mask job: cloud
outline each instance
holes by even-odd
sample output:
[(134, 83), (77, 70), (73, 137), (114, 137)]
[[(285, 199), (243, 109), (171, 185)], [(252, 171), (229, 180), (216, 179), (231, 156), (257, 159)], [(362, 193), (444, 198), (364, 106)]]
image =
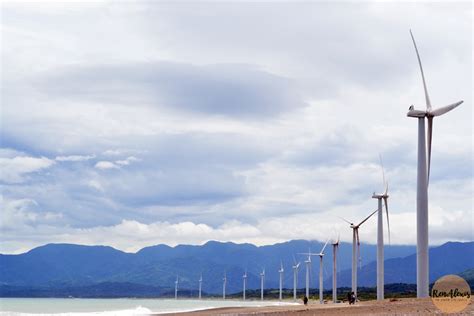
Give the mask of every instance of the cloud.
[(40, 90), (44, 90), (51, 97), (65, 97), (69, 99), (74, 98), (91, 102), (105, 102), (112, 105), (118, 104), (149, 105), (173, 111), (188, 111), (210, 115), (222, 115), (234, 117), (253, 118), (257, 117), (264, 118), (282, 113), (305, 105), (292, 86), (291, 80), (264, 71), (248, 65), (222, 64), (199, 66), (166, 62), (125, 64), (117, 65), (99, 65), (73, 68), (57, 69), (46, 80), (42, 79)]
[[(472, 9), (469, 4), (375, 3), (323, 3), (195, 4), (189, 5), (154, 3), (126, 4), (107, 1), (97, 5), (79, 5), (73, 11), (53, 4), (41, 8), (10, 3), (4, 7), (1, 32), (5, 45), (2, 61), (2, 147), (2, 175), (10, 179), (0, 183), (2, 194), (10, 201), (36, 201), (22, 204), (24, 230), (1, 235), (10, 252), (51, 241), (106, 243), (116, 240), (117, 248), (126, 249), (158, 243), (199, 243), (207, 238), (264, 244), (294, 238), (324, 239), (334, 227), (343, 229), (343, 239), (350, 240), (350, 233), (335, 215), (358, 221), (377, 206), (370, 194), (382, 186), (378, 154), (383, 155), (389, 191), (393, 243), (415, 243), (416, 181), (416, 122), (406, 117), (407, 106), (425, 102), (416, 56), (407, 30), (414, 30), (433, 104), (447, 104), (465, 98), (465, 104), (435, 121), (430, 191), (431, 242), (473, 239), (468, 227), (472, 224), (472, 88), (471, 67)], [(375, 225), (371, 221), (360, 234), (364, 241), (375, 242)], [(29, 222), (28, 217), (49, 213), (63, 215), (54, 221)], [(16, 157), (33, 158), (29, 161), (15, 162)], [(453, 230), (454, 224), (463, 219), (459, 230)], [(149, 236), (140, 241), (137, 231)], [(293, 231), (287, 226), (302, 227)]]
[(20, 156), (10, 158), (0, 158), (0, 167), (1, 171), (0, 176), (0, 181), (8, 183), (20, 183), (25, 181), (25, 176), (28, 174), (41, 171), (41, 170), (46, 169), (52, 166), (55, 162), (45, 157), (38, 158), (32, 157)]
[(124, 166), (128, 165), (132, 162), (136, 162), (141, 160), (133, 156), (130, 156), (128, 157), (124, 160), (119, 160), (115, 161), (116, 164)]
[(93, 159), (97, 156), (93, 155), (72, 155), (68, 156), (58, 156), (54, 159), (57, 161), (62, 161), (60, 162), (67, 161), (75, 162), (82, 161), (86, 161), (92, 159)]
[(109, 161), (100, 161), (95, 164), (95, 168), (102, 170), (111, 169), (119, 169), (120, 167), (114, 163)]

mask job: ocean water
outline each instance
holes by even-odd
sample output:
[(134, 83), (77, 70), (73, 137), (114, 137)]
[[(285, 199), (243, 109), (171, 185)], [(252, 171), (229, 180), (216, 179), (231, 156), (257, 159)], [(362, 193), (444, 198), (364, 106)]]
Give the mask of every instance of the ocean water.
[(265, 301), (252, 301), (248, 300), (244, 302), (237, 300), (200, 300), (180, 299), (176, 300), (172, 299), (133, 299), (129, 298), (121, 299), (95, 299), (55, 298), (0, 298), (0, 315), (4, 316), (49, 315), (67, 315), (76, 316), (85, 315), (89, 316), (94, 315), (113, 315), (122, 316), (129, 315), (148, 315), (154, 313), (181, 312), (222, 307), (255, 306), (266, 306), (285, 305), (294, 304), (287, 302)]

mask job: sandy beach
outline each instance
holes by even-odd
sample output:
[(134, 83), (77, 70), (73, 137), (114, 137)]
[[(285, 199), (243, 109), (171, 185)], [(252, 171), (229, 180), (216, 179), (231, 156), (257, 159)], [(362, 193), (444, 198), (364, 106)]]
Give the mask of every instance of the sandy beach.
[[(162, 315), (191, 315), (195, 316), (214, 315), (230, 316), (257, 315), (270, 315), (274, 316), (287, 315), (299, 315), (303, 316), (316, 315), (413, 315), (443, 315), (444, 313), (437, 309), (430, 299), (421, 299), (410, 298), (406, 299), (400, 299), (396, 301), (391, 301), (387, 299), (382, 302), (372, 301), (365, 301), (350, 306), (346, 303), (333, 304), (329, 303), (322, 305), (315, 303), (310, 304), (306, 306), (302, 305), (292, 306), (250, 307), (238, 307), (220, 308), (202, 311), (175, 314), (159, 314)], [(462, 312), (455, 314), (448, 315), (474, 315), (474, 309), (473, 300), (471, 297), (471, 303)]]

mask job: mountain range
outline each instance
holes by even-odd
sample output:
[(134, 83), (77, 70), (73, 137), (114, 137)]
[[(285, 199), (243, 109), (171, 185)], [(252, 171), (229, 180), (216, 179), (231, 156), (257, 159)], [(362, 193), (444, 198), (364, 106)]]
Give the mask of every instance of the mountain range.
[[(106, 246), (89, 246), (69, 244), (50, 244), (35, 248), (23, 254), (13, 255), (0, 254), (0, 296), (38, 296), (54, 296), (58, 291), (64, 295), (79, 296), (83, 293), (91, 294), (109, 293), (111, 288), (120, 296), (139, 296), (144, 293), (160, 295), (170, 295), (174, 288), (174, 282), (178, 275), (180, 291), (187, 291), (190, 296), (195, 292), (201, 273), (203, 278), (203, 292), (217, 294), (222, 291), (222, 279), (225, 272), (227, 276), (227, 289), (229, 293), (241, 291), (243, 271), (248, 270), (248, 289), (256, 289), (260, 287), (259, 272), (266, 270), (265, 287), (270, 288), (278, 287), (278, 268), (282, 262), (285, 269), (284, 285), (288, 288), (292, 287), (293, 281), (292, 265), (297, 261), (301, 262), (298, 283), (301, 289), (304, 285), (305, 268), (304, 264), (305, 256), (297, 254), (311, 250), (317, 253), (324, 244), (317, 241), (294, 240), (278, 244), (259, 247), (251, 244), (224, 243), (212, 241), (200, 246), (182, 245), (174, 247), (159, 245), (144, 248), (135, 253), (128, 253)], [(452, 273), (459, 273), (474, 267), (474, 242), (461, 243), (457, 242), (451, 242), (430, 249), (430, 281), (436, 280), (439, 276)], [(385, 246), (385, 283), (416, 283), (416, 246)], [(358, 273), (359, 286), (374, 286), (376, 274), (375, 269), (376, 245), (361, 244), (361, 267)], [(352, 245), (348, 243), (340, 243), (338, 257), (338, 286), (350, 286)], [(332, 248), (328, 245), (324, 259), (325, 288), (330, 288), (332, 275)], [(319, 269), (319, 257), (313, 257), (311, 273), (312, 287), (316, 287)]]

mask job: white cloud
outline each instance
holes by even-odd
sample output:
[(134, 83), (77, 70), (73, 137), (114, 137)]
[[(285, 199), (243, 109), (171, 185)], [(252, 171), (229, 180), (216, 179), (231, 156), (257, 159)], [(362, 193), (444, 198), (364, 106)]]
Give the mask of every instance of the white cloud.
[(68, 156), (57, 156), (55, 159), (55, 160), (60, 161), (73, 161), (71, 162), (85, 161), (96, 158), (95, 157), (95, 155), (72, 155)]
[(95, 168), (103, 170), (110, 169), (119, 169), (120, 167), (114, 163), (109, 161), (100, 161), (95, 164)]
[(48, 168), (52, 166), (55, 162), (45, 157), (38, 158), (32, 157), (20, 156), (12, 158), (0, 158), (0, 181), (11, 183), (18, 183), (22, 182), (27, 174), (40, 171)]
[(130, 156), (128, 157), (124, 160), (119, 160), (115, 161), (116, 164), (121, 165), (123, 166), (131, 164), (129, 163), (132, 162), (136, 162), (141, 160), (133, 156)]

